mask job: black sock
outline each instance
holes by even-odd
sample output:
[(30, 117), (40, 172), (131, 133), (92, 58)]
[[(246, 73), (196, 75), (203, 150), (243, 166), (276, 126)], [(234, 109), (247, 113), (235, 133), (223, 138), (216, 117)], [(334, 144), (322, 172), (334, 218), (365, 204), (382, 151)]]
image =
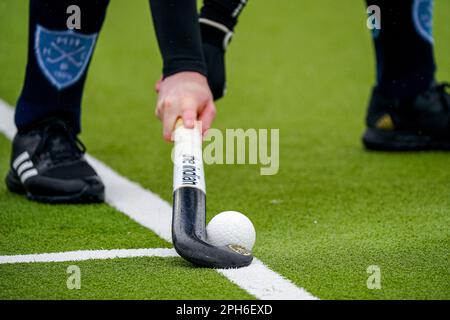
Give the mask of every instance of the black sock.
[(367, 4), (379, 6), (381, 13), (381, 30), (373, 30), (377, 64), (377, 87), (383, 96), (400, 99), (410, 99), (428, 88), (433, 83), (436, 68), (434, 58), (432, 32), (431, 28), (433, 0), (366, 0)]
[[(19, 130), (30, 128), (35, 124), (52, 117), (57, 117), (66, 121), (77, 134), (80, 130), (80, 105), (87, 71), (97, 38), (98, 33), (102, 25), (109, 0), (30, 0), (28, 52), (28, 60), (24, 85), (16, 107), (15, 122)], [(66, 9), (71, 5), (76, 5), (80, 8), (81, 30), (68, 30), (67, 21), (71, 15)]]

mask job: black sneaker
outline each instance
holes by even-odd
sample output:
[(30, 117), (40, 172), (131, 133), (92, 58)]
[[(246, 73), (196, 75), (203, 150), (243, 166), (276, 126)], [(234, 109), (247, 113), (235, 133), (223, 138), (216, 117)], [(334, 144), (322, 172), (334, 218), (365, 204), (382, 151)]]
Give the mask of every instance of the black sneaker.
[(433, 85), (426, 91), (409, 101), (401, 101), (394, 99), (387, 99), (381, 96), (376, 87), (373, 91), (366, 120), (368, 128), (363, 137), (363, 142), (366, 148), (374, 150), (397, 151), (434, 150), (450, 150), (450, 96), (445, 88), (450, 88), (450, 84), (445, 83), (438, 85)]
[(13, 141), (11, 164), (11, 168), (6, 178), (6, 185), (10, 191), (21, 194), (25, 194), (29, 199), (41, 202), (52, 203), (95, 203), (104, 201), (104, 186), (100, 178), (91, 166), (84, 159), (85, 148), (63, 121), (56, 119), (51, 119), (32, 129), (25, 132), (18, 132)]

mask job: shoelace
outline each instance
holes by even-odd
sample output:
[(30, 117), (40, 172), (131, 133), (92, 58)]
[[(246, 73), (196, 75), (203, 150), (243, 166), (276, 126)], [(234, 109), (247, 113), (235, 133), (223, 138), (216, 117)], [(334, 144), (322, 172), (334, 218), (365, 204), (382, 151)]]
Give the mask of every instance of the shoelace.
[(37, 147), (35, 153), (37, 155), (45, 153), (49, 155), (53, 162), (58, 162), (77, 159), (86, 152), (86, 148), (82, 142), (72, 133), (72, 130), (63, 123), (58, 121), (50, 124), (43, 129), (41, 141)]

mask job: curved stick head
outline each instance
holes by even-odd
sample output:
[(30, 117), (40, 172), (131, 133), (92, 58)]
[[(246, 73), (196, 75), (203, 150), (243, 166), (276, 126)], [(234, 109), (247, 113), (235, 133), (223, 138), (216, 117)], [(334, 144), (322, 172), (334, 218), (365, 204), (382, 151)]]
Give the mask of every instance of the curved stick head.
[(187, 260), (199, 266), (215, 268), (235, 268), (244, 267), (250, 265), (253, 259), (252, 253), (241, 247), (233, 245), (218, 247), (212, 245), (206, 242), (206, 233), (205, 229), (206, 213), (206, 196), (204, 192), (197, 188), (185, 187), (174, 190), (172, 233), (172, 238), (174, 246), (179, 255)]

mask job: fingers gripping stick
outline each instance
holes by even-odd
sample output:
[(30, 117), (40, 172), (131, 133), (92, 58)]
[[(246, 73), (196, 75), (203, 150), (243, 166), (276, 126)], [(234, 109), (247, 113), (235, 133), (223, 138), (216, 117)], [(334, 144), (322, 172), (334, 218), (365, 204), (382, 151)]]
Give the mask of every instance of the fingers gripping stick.
[(184, 128), (181, 119), (177, 121), (174, 136), (175, 145), (174, 158), (174, 178), (172, 236), (174, 246), (179, 255), (198, 266), (217, 268), (236, 268), (249, 265), (253, 258), (250, 252), (233, 245), (217, 247), (207, 243), (205, 227), (206, 219), (206, 204), (205, 181), (202, 156), (202, 137), (200, 128), (196, 125), (193, 129)]

